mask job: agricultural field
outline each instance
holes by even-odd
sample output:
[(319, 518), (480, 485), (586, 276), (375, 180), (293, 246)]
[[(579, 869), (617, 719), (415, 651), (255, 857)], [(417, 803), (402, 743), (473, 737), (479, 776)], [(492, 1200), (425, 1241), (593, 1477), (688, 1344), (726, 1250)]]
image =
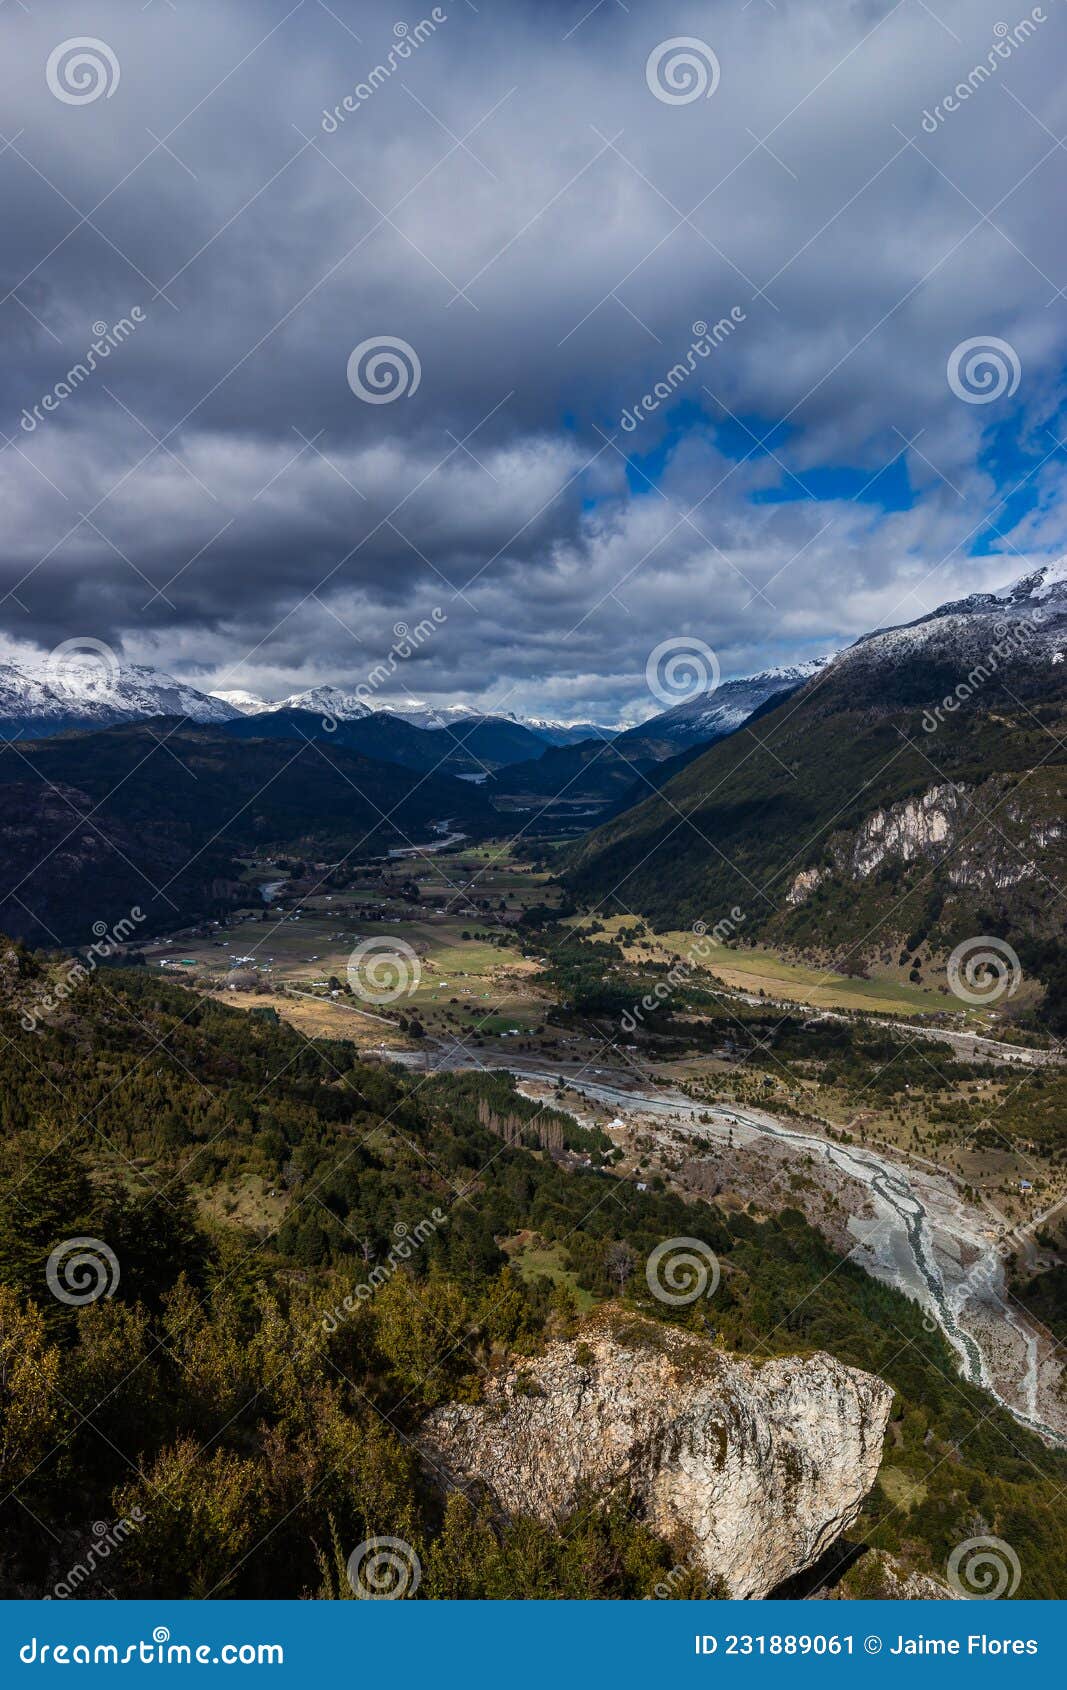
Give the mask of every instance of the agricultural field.
[[(859, 979), (786, 960), (768, 949), (739, 949), (716, 942), (709, 933), (702, 936), (696, 969), (711, 972), (733, 990), (822, 1009), (861, 1010), (898, 1016), (951, 1012), (965, 1013), (966, 1007), (937, 990), (890, 978)], [(697, 942), (692, 931), (681, 930), (647, 935), (632, 943), (621, 942), (625, 957), (633, 962), (666, 961), (689, 956)], [(617, 916), (599, 921), (604, 937), (615, 939), (636, 925), (633, 917)], [(591, 926), (592, 917), (576, 916), (565, 922), (579, 931)], [(982, 1022), (987, 1018), (976, 1013), (967, 1018)]]
[[(551, 965), (524, 954), (516, 929), (525, 909), (558, 901), (547, 875), (514, 858), (505, 843), (491, 842), (365, 865), (343, 885), (330, 872), (301, 880), (270, 861), (248, 863), (249, 895), (267, 885), (274, 902), (240, 911), (232, 921), (141, 947), (146, 963), (249, 1012), (282, 1018), (310, 1039), (346, 1039), (381, 1055), (417, 1049), (424, 1035), (427, 1052), (456, 1040), (488, 1061), (540, 1058), (548, 1072), (626, 1073), (630, 1082), (679, 1086), (691, 1095), (811, 1120), (863, 1143), (939, 1164), (1012, 1220), (1026, 1211), (1018, 1183), (1028, 1178), (1045, 1206), (1062, 1187), (1044, 1157), (1013, 1143), (1011, 1133), (996, 1143), (972, 1139), (962, 1120), (1000, 1117), (1023, 1076), (979, 1077), (952, 1067), (952, 1053), (941, 1045), (902, 1046), (899, 1060), (882, 1060), (875, 1073), (884, 1081), (905, 1060), (913, 1066), (895, 1089), (834, 1065), (833, 1054), (785, 1054), (747, 1061), (748, 1040), (727, 1022), (736, 1052), (627, 1053), (579, 1015), (566, 1028), (548, 1020), (555, 1001)], [(943, 996), (907, 982), (854, 979), (802, 966), (767, 951), (731, 949), (704, 935), (700, 966), (737, 993), (826, 1010), (864, 1010), (903, 1018), (946, 1008)], [(367, 940), (409, 948), (418, 961), (413, 989), (384, 1006), (349, 989), (348, 962), (356, 946)], [(631, 964), (667, 963), (691, 954), (695, 936), (685, 931), (635, 934), (632, 916), (598, 922), (596, 938), (613, 938)], [(517, 1271), (532, 1278), (559, 1268), (525, 1240), (513, 1256)], [(233, 1191), (225, 1195), (237, 1213), (261, 1194)], [(588, 931), (589, 918), (568, 917), (562, 925)], [(701, 1018), (681, 1012), (676, 1025)]]
[[(526, 908), (557, 898), (545, 875), (511, 859), (505, 846), (490, 842), (467, 849), (408, 853), (359, 869), (345, 885), (328, 871), (297, 881), (270, 862), (250, 863), (247, 872), (250, 894), (260, 900), (229, 920), (137, 947), (147, 963), (249, 1010), (273, 1009), (311, 1037), (373, 1037), (390, 1049), (408, 1042), (394, 1027), (398, 1016), (416, 1017), (426, 1033), (510, 1037), (529, 1034), (542, 1023), (551, 999), (538, 985), (539, 964), (523, 956), (513, 933)], [(391, 939), (411, 948), (418, 960), (415, 987), (386, 1007), (348, 991), (348, 964), (355, 948), (369, 939), (387, 950)], [(270, 886), (272, 902), (264, 905), (259, 887)]]

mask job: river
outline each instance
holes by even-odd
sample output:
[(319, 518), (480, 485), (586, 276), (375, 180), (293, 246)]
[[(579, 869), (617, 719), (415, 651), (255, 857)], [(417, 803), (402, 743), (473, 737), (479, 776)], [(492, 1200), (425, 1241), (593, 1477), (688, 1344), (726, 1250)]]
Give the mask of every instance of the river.
[(442, 851), (467, 837), (466, 833), (458, 831), (448, 832), (449, 822), (433, 824), (433, 831), (441, 836), (434, 841), (423, 845), (392, 848), (387, 852), (390, 859), (399, 859), (411, 857), (421, 857)]
[[(1059, 1369), (1048, 1334), (1005, 1298), (1005, 1272), (992, 1224), (962, 1198), (952, 1178), (858, 1145), (837, 1143), (760, 1111), (695, 1101), (669, 1088), (648, 1090), (629, 1085), (627, 1076), (575, 1070), (479, 1051), (477, 1066), (508, 1070), (523, 1088), (554, 1083), (558, 1075), (582, 1096), (609, 1106), (633, 1125), (663, 1124), (692, 1141), (739, 1146), (770, 1138), (827, 1170), (864, 1186), (870, 1215), (851, 1214), (847, 1227), (855, 1242), (850, 1258), (919, 1304), (956, 1352), (964, 1377), (992, 1394), (1020, 1423), (1049, 1442), (1067, 1445), (1067, 1412), (1055, 1392)], [(447, 1070), (474, 1067), (471, 1056), (461, 1045), (420, 1053), (389, 1053), (392, 1060)]]

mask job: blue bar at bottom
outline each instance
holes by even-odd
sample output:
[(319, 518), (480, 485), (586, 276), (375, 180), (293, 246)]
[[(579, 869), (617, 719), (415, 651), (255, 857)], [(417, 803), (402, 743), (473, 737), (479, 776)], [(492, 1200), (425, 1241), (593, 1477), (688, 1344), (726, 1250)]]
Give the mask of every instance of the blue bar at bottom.
[(0, 1680), (5, 1686), (109, 1677), (119, 1681), (151, 1674), (158, 1685), (174, 1674), (211, 1683), (260, 1677), (273, 1685), (323, 1685), (334, 1672), (369, 1685), (396, 1683), (462, 1684), (465, 1690), (550, 1690), (592, 1683), (718, 1687), (846, 1685), (861, 1675), (865, 1687), (931, 1684), (1047, 1685), (1063, 1660), (1065, 1631), (1063, 1602), (904, 1601), (900, 1602), (316, 1602), (0, 1602)]

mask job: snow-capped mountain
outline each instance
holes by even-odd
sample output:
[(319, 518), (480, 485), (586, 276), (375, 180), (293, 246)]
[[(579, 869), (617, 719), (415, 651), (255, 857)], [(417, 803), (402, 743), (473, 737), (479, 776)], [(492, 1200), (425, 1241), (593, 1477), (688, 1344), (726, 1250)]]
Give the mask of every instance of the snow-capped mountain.
[[(873, 670), (921, 656), (950, 664), (992, 653), (1007, 639), (1013, 662), (1030, 665), (1064, 661), (1067, 650), (1067, 559), (1060, 559), (1027, 571), (1004, 588), (950, 601), (908, 624), (874, 630), (833, 658), (768, 669), (720, 684), (714, 691), (693, 697), (622, 733), (599, 723), (572, 723), (455, 703), (438, 707), (411, 696), (397, 699), (332, 685), (316, 686), (275, 701), (238, 689), (209, 694), (152, 667), (121, 663), (106, 647), (89, 640), (38, 658), (15, 657), (0, 663), (0, 738), (39, 738), (69, 730), (97, 728), (159, 716), (178, 717), (205, 726), (285, 710), (308, 712), (340, 722), (357, 722), (373, 716), (390, 716), (427, 731), (450, 729), (472, 753), (497, 764), (538, 756), (538, 748), (568, 747), (599, 738), (614, 738), (623, 754), (660, 760), (731, 733), (773, 696), (794, 691), (823, 671), (820, 688), (867, 687)], [(480, 747), (469, 738), (474, 732), (486, 742)]]
[(252, 716), (272, 711), (277, 706), (243, 689), (224, 691), (212, 691), (209, 696), (220, 701), (235, 713), (242, 716)]
[(1041, 600), (1067, 597), (1067, 556), (1022, 575), (1008, 588), (1004, 590), (1003, 596), (1014, 602), (1024, 598)]
[(619, 725), (612, 726), (593, 722), (567, 722), (537, 717), (523, 717), (511, 715), (512, 719), (540, 734), (552, 745), (561, 746), (576, 744), (593, 738), (613, 739), (620, 731)]
[(829, 659), (822, 658), (789, 666), (773, 667), (753, 675), (723, 682), (711, 691), (698, 694), (618, 736), (616, 743), (626, 755), (641, 750), (661, 758), (699, 744), (709, 743), (734, 731), (771, 697), (792, 692), (819, 673)]
[(330, 685), (323, 685), (289, 695), (263, 707), (272, 710), (297, 710), (329, 715), (339, 721), (361, 720), (373, 714), (390, 715), (427, 730), (472, 724), (485, 719), (483, 713), (461, 703), (438, 707), (414, 698), (393, 699), (371, 693), (365, 701), (356, 691)]
[[(98, 728), (160, 716), (180, 716), (193, 723), (209, 724), (285, 711), (300, 711), (341, 722), (361, 721), (373, 716), (391, 716), (426, 731), (448, 729), (468, 743), (471, 733), (488, 734), (503, 761), (537, 755), (537, 746), (558, 748), (615, 736), (617, 729), (601, 723), (572, 722), (476, 708), (464, 703), (436, 706), (415, 698), (394, 699), (375, 694), (365, 700), (353, 689), (324, 684), (271, 701), (243, 688), (206, 694), (162, 671), (140, 665), (119, 663), (104, 646), (97, 652), (88, 641), (89, 650), (0, 663), (0, 737), (38, 738), (69, 730)], [(715, 694), (685, 702), (631, 733), (645, 738), (654, 731), (663, 744), (658, 756), (731, 730), (773, 691), (796, 685), (819, 665), (773, 671), (721, 686)]]
[(476, 724), (508, 722), (529, 730), (543, 739), (546, 744), (559, 745), (572, 744), (591, 737), (609, 737), (618, 730), (594, 723), (567, 723), (552, 719), (525, 716), (517, 712), (475, 708), (462, 702), (438, 707), (413, 698), (399, 700), (384, 697), (373, 699), (371, 709), (399, 717), (429, 731), (444, 727), (459, 729)]
[(360, 720), (372, 714), (372, 710), (353, 693), (334, 686), (324, 685), (293, 694), (266, 707), (272, 711), (298, 710), (330, 717), (338, 721), (351, 721)]
[(432, 731), (444, 727), (461, 727), (487, 719), (484, 713), (462, 703), (457, 703), (439, 707), (414, 698), (396, 699), (380, 698), (375, 700), (374, 707), (378, 711), (398, 717), (417, 727)]
[[(1067, 719), (1067, 569), (1058, 561), (1028, 570), (1000, 590), (957, 597), (905, 626), (879, 629), (854, 643), (782, 704), (776, 699), (740, 732), (669, 760), (660, 790), (650, 795), (649, 778), (570, 856), (569, 883), (575, 895), (600, 904), (625, 885), (625, 908), (675, 930), (737, 903), (745, 912), (748, 939), (788, 948), (822, 966), (834, 953), (874, 971), (908, 963), (911, 980), (940, 986), (952, 1011), (954, 988), (944, 960), (979, 944), (1012, 959), (1017, 983), (1024, 955), (1031, 1004), (1018, 1011), (1021, 1024), (1063, 1035), (1063, 914), (1055, 891), (1067, 879), (1062, 750)], [(994, 988), (981, 1002), (1008, 1017), (1007, 994)]]
[(337, 720), (358, 720), (372, 714), (391, 715), (429, 732), (444, 728), (461, 731), (481, 725), (507, 723), (529, 730), (547, 745), (566, 745), (592, 737), (610, 737), (616, 730), (594, 723), (566, 723), (549, 719), (525, 717), (515, 712), (480, 709), (462, 702), (438, 706), (414, 697), (396, 698), (374, 694), (363, 700), (354, 692), (331, 686), (322, 686), (290, 695), (274, 703), (267, 703), (247, 693), (215, 694), (232, 704), (243, 714), (257, 714), (267, 710), (301, 710), (330, 715)]
[(157, 716), (177, 716), (201, 724), (225, 722), (238, 713), (225, 702), (201, 692), (163, 672), (139, 665), (120, 663), (103, 647), (82, 652), (54, 653), (40, 659), (0, 662), (0, 738), (41, 738), (71, 729), (100, 728)]
[(915, 656), (955, 663), (992, 655), (1025, 666), (1060, 660), (1067, 645), (1067, 561), (1058, 560), (1029, 571), (996, 592), (977, 593), (944, 604), (912, 622), (871, 632), (836, 657), (831, 678), (859, 676), (882, 664), (896, 664)]

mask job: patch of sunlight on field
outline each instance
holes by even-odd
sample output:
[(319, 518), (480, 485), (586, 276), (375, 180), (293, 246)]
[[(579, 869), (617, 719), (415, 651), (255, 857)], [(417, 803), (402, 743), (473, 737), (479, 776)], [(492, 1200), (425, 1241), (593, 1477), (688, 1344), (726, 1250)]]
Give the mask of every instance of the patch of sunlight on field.
[[(711, 972), (732, 989), (755, 994), (762, 990), (767, 996), (825, 1009), (859, 1010), (898, 1015), (912, 1015), (964, 1008), (954, 1000), (917, 985), (885, 979), (857, 980), (826, 970), (788, 961), (771, 951), (762, 949), (742, 950), (717, 943), (707, 933), (700, 941), (701, 953), (695, 967)], [(635, 944), (623, 947), (626, 958), (637, 961), (644, 959), (669, 960), (675, 953), (685, 959), (697, 941), (689, 929), (648, 936)], [(603, 937), (615, 937), (620, 929), (634, 926), (633, 917), (619, 916), (602, 921)], [(566, 924), (580, 930), (589, 924), (589, 917), (572, 917)]]
[(372, 1039), (374, 1044), (398, 1049), (405, 1048), (409, 1041), (377, 1015), (365, 1012), (347, 996), (340, 998), (235, 992), (224, 990), (210, 995), (226, 1006), (248, 1012), (270, 1010), (309, 1039), (323, 1039), (356, 1041), (362, 1046)]
[(927, 1487), (923, 1482), (900, 1467), (884, 1466), (880, 1471), (878, 1477), (879, 1485), (894, 1507), (900, 1507), (909, 1511), (922, 1504), (927, 1495)]
[(255, 1230), (266, 1226), (273, 1229), (280, 1225), (288, 1207), (288, 1197), (285, 1192), (258, 1175), (249, 1175), (234, 1179), (225, 1179), (219, 1184), (195, 1193), (201, 1211), (222, 1222), (246, 1226)]
[(523, 1279), (529, 1283), (540, 1276), (547, 1276), (554, 1284), (566, 1286), (574, 1296), (580, 1313), (585, 1313), (594, 1306), (595, 1299), (591, 1293), (578, 1285), (576, 1275), (565, 1267), (566, 1250), (561, 1244), (539, 1248), (529, 1247), (520, 1248), (511, 1258), (512, 1264)]

